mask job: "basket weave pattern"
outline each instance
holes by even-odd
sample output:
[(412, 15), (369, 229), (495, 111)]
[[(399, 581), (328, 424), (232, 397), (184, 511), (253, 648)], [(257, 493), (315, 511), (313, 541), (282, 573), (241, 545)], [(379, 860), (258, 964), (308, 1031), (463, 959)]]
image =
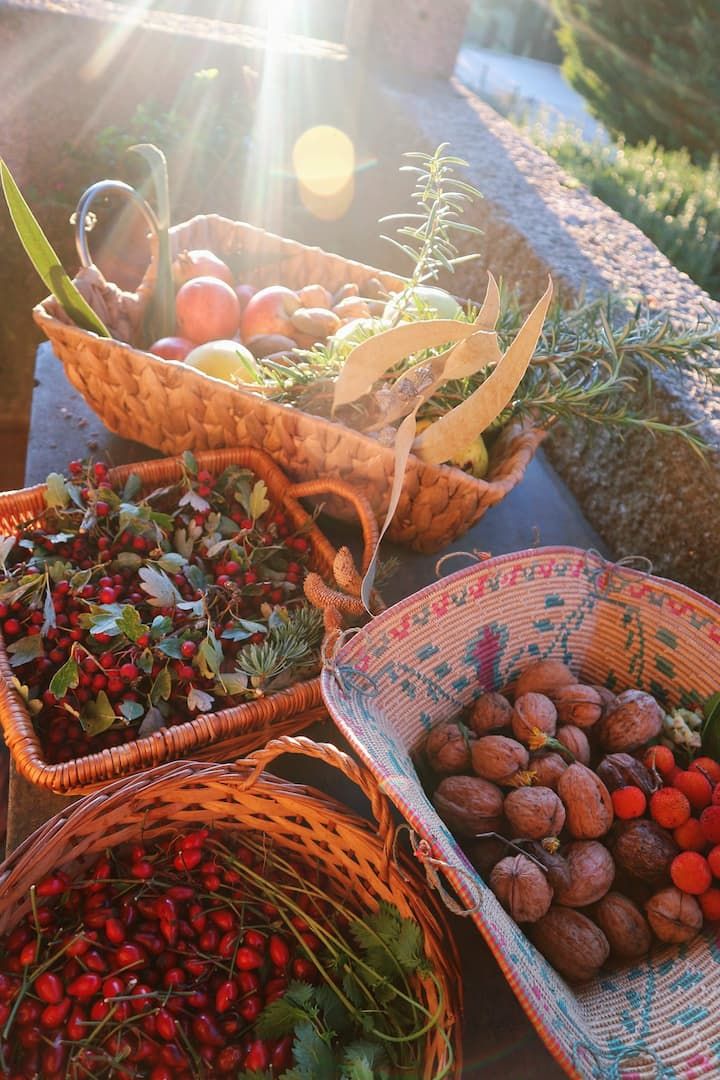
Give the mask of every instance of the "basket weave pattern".
[(631, 1077), (635, 1080), (720, 1074), (720, 994), (715, 937), (710, 933), (681, 948), (659, 950), (633, 967), (607, 974), (574, 992), (539, 954), (470, 865), (421, 788), (412, 759), (428, 729), (456, 715), (483, 690), (508, 688), (528, 661), (553, 656), (569, 664), (584, 682), (646, 689), (666, 705), (695, 707), (720, 686), (720, 607), (681, 585), (603, 562), (598, 556), (570, 548), (550, 548), (501, 556), (440, 581), (384, 612), (343, 647), (322, 677), (323, 695), (335, 721), (416, 832), (430, 843), (448, 868), (447, 876), (465, 902), (518, 998), (554, 1056), (571, 1076), (586, 1080)]
[[(312, 678), (270, 695), (217, 712), (201, 714), (188, 721), (116, 747), (106, 748), (65, 763), (47, 764), (32, 720), (23, 702), (10, 684), (13, 673), (4, 644), (0, 644), (0, 717), (5, 739), (18, 771), (32, 783), (60, 794), (74, 795), (89, 790), (116, 777), (188, 755), (226, 761), (263, 745), (271, 735), (295, 733), (325, 714), (320, 695), (319, 678)], [(295, 528), (305, 530), (311, 542), (313, 570), (331, 579), (335, 550), (317, 527), (293, 493), (297, 490), (271, 460), (253, 448), (200, 453), (197, 458), (200, 467), (216, 473), (233, 464), (248, 468), (265, 481), (271, 502), (283, 507)], [(41, 516), (46, 509), (44, 484), (0, 495), (0, 533), (11, 533), (17, 526)], [(111, 483), (119, 485), (134, 471), (149, 488), (178, 481), (182, 471), (178, 460), (166, 459), (118, 467), (109, 473)], [(362, 497), (341, 483), (329, 481), (321, 487), (351, 502), (362, 524), (368, 549), (372, 548), (376, 534), (372, 513)]]
[[(72, 325), (52, 297), (35, 308), (34, 319), (50, 340), (71, 382), (111, 431), (171, 454), (241, 444), (265, 450), (295, 480), (331, 475), (353, 483), (365, 492), (379, 520), (385, 519), (394, 469), (394, 451), (345, 426), (269, 401), (198, 372), (132, 347), (152, 280), (151, 275), (140, 289), (140, 299), (101, 282), (96, 271), (80, 273), (77, 284), (118, 341), (101, 339)], [(529, 424), (515, 424), (493, 445), (488, 480), (475, 479), (457, 468), (425, 464), (411, 455), (399, 506), (388, 534), (391, 539), (420, 551), (435, 551), (462, 534), (520, 481), (545, 433)], [(254, 285), (283, 284), (294, 289), (318, 281), (333, 291), (348, 281), (361, 285), (372, 275), (387, 287), (397, 289), (403, 284), (398, 278), (359, 263), (270, 234), (248, 225), (212, 215), (197, 217), (170, 230), (173, 252), (204, 247), (228, 258), (241, 254), (246, 276)], [(347, 517), (347, 508), (333, 501), (327, 508), (339, 517)]]
[[(388, 801), (379, 793), (372, 774), (336, 748), (305, 739), (282, 738), (236, 765), (201, 764), (196, 762), (167, 763), (141, 775), (110, 784), (49, 821), (19, 847), (0, 868), (3, 903), (0, 913), (0, 934), (12, 929), (29, 908), (29, 887), (59, 866), (73, 876), (81, 875), (86, 864), (108, 848), (142, 839), (145, 843), (202, 825), (235, 834), (251, 831), (265, 834), (280, 854), (318, 869), (327, 876), (331, 893), (358, 912), (375, 911), (381, 901), (391, 902), (404, 917), (412, 916), (422, 929), (426, 956), (438, 984), (427, 978), (417, 982), (418, 998), (431, 1014), (439, 1013), (439, 1029), (447, 1033), (448, 1045), (436, 1027), (427, 1034), (423, 1076), (429, 1080), (451, 1065), (448, 1044), (454, 1048), (454, 1067), (448, 1075), (460, 1075), (461, 1053), (457, 1019), (462, 1007), (457, 955), (443, 914), (406, 859), (398, 866), (388, 857), (393, 848), (393, 826)], [(328, 796), (303, 785), (291, 784), (259, 770), (280, 753), (300, 753), (336, 766), (367, 795), (377, 822), (371, 825)]]

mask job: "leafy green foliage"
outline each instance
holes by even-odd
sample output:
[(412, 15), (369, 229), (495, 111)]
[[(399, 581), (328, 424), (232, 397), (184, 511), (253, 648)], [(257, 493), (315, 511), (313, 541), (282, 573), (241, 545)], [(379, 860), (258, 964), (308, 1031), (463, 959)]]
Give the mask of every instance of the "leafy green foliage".
[(701, 733), (703, 752), (717, 760), (720, 760), (720, 690), (706, 700), (703, 706), (704, 721)]

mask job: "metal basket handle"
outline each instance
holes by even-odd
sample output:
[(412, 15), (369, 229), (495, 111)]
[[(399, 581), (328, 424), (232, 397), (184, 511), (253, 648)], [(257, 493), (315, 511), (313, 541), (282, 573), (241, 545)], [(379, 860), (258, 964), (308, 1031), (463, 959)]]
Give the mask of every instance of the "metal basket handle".
[(111, 192), (119, 193), (135, 206), (144, 217), (156, 242), (159, 232), (159, 222), (151, 205), (130, 185), (122, 181), (105, 179), (97, 182), (88, 187), (79, 200), (74, 217), (75, 225), (75, 244), (82, 266), (88, 268), (94, 265), (89, 249), (87, 219), (91, 206), (98, 196)]

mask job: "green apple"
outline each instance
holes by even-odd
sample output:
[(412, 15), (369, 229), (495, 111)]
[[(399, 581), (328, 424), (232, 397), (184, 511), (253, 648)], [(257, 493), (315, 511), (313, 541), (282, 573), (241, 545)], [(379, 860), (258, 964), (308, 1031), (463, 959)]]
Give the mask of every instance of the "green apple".
[(459, 467), (476, 478), (482, 478), (487, 474), (489, 463), (488, 452), (482, 435), (478, 435), (462, 452), (449, 459), (449, 464)]
[(214, 340), (198, 346), (191, 351), (185, 359), (185, 363), (215, 378), (230, 382), (258, 383), (262, 381), (262, 373), (251, 351), (239, 342), (234, 340)]
[(434, 318), (453, 319), (462, 318), (462, 309), (455, 299), (446, 291), (433, 286), (418, 285), (409, 292), (399, 293), (386, 304), (383, 314), (383, 318), (392, 321), (396, 320), (399, 310), (402, 318), (430, 317)]

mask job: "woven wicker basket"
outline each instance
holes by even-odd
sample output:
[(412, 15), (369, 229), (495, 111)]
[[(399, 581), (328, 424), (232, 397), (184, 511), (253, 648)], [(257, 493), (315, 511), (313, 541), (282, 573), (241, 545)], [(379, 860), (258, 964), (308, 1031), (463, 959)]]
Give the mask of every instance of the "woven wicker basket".
[[(259, 699), (213, 713), (204, 713), (182, 724), (166, 728), (131, 742), (58, 764), (47, 764), (32, 720), (24, 704), (9, 682), (13, 674), (4, 645), (0, 641), (0, 717), (6, 742), (18, 771), (34, 784), (59, 794), (74, 795), (90, 790), (117, 777), (183, 756), (229, 760), (263, 745), (271, 735), (295, 733), (325, 714), (317, 676)], [(251, 448), (200, 453), (197, 458), (200, 467), (217, 472), (233, 464), (252, 469), (266, 484), (271, 500), (284, 508), (296, 528), (305, 528), (312, 545), (312, 567), (323, 577), (332, 578), (335, 550), (298, 501), (303, 496), (315, 497), (325, 491), (348, 500), (355, 508), (366, 539), (366, 562), (378, 536), (372, 512), (363, 497), (339, 481), (329, 480), (293, 486), (267, 455)], [(9, 533), (19, 524), (33, 519), (45, 511), (44, 485), (0, 494), (0, 533)], [(182, 475), (178, 459), (164, 459), (119, 467), (110, 471), (110, 480), (121, 485), (131, 472), (138, 474), (146, 485), (155, 486), (173, 482)]]
[[(52, 297), (34, 308), (34, 319), (50, 340), (70, 380), (110, 430), (168, 453), (235, 445), (251, 445), (267, 452), (296, 481), (331, 474), (359, 486), (367, 495), (379, 520), (385, 517), (394, 468), (394, 453), (368, 437), (338, 424), (268, 401), (181, 365), (135, 349), (148, 280), (139, 299), (100, 282), (97, 271), (81, 271), (76, 282), (117, 340), (101, 339), (72, 325)], [(527, 425), (513, 424), (493, 443), (488, 480), (477, 480), (457, 468), (424, 464), (413, 456), (408, 464), (403, 492), (388, 538), (421, 551), (435, 551), (462, 534), (520, 481), (545, 432)], [(282, 284), (295, 288), (318, 281), (333, 291), (345, 282), (364, 283), (369, 275), (377, 276), (388, 288), (400, 288), (400, 279), (353, 261), (217, 216), (199, 216), (170, 230), (173, 252), (205, 247), (241, 266), (243, 275), (255, 285)], [(346, 518), (347, 508), (336, 502), (328, 504), (330, 512)]]
[[(333, 746), (287, 737), (273, 741), (237, 765), (168, 763), (130, 779), (116, 782), (81, 800), (66, 813), (57, 814), (22, 844), (0, 868), (0, 934), (12, 929), (29, 908), (29, 887), (55, 868), (63, 868), (73, 877), (82, 872), (82, 866), (108, 848), (140, 839), (146, 842), (201, 825), (235, 833), (252, 831), (265, 834), (278, 852), (313, 867), (320, 867), (336, 897), (359, 912), (375, 911), (382, 900), (394, 904), (403, 916), (412, 916), (422, 928), (426, 958), (436, 979), (417, 980), (416, 993), (431, 1015), (438, 1014), (441, 1022), (427, 1033), (423, 1078), (460, 1074), (461, 1049), (458, 1019), (462, 1006), (458, 957), (442, 911), (420, 881), (415, 867), (405, 858), (397, 865), (392, 858), (394, 844), (391, 808), (367, 770)], [(376, 821), (372, 825), (332, 798), (316, 790), (259, 771), (285, 751), (307, 755), (341, 770), (368, 798)]]
[(547, 548), (501, 556), (437, 582), (378, 616), (341, 649), (322, 677), (323, 694), (335, 721), (415, 831), (430, 844), (475, 921), (535, 1027), (568, 1074), (581, 1079), (720, 1076), (720, 992), (715, 935), (698, 938), (686, 948), (661, 950), (633, 967), (609, 974), (573, 992), (533, 947), (471, 867), (422, 790), (412, 758), (430, 727), (454, 716), (482, 690), (506, 688), (530, 660), (552, 656), (564, 661), (587, 682), (648, 690), (668, 705), (695, 705), (720, 687), (720, 607), (681, 585), (603, 562), (597, 555), (570, 548)]

